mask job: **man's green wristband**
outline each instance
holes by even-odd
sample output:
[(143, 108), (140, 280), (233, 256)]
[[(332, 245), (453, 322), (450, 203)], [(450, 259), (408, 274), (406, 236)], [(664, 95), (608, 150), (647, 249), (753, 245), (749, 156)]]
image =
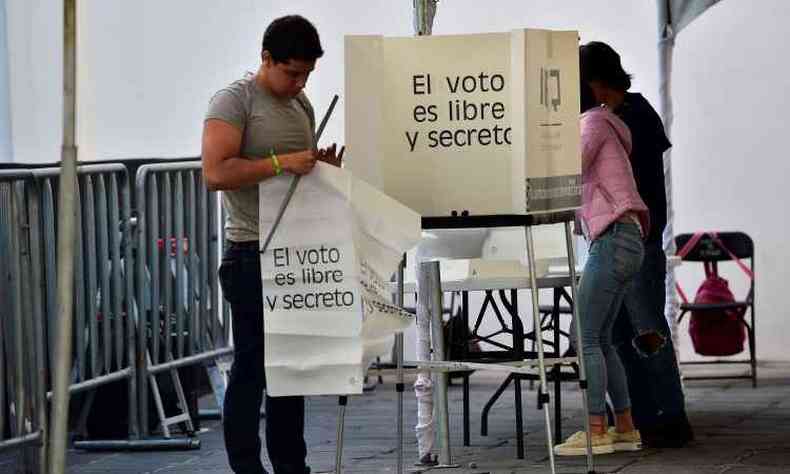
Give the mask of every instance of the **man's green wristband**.
[(275, 175), (279, 175), (282, 174), (282, 168), (278, 158), (277, 155), (272, 152), (271, 157), (275, 173)]

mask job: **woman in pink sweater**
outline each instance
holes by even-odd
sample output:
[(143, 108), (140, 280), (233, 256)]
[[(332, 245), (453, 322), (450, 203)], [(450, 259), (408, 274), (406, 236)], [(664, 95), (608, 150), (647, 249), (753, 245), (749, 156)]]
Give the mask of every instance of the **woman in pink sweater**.
[[(631, 148), (631, 135), (627, 126), (607, 108), (595, 102), (590, 85), (582, 77), (581, 94), (581, 130), (583, 195), (579, 219), (589, 244), (589, 254), (579, 286), (577, 302), (579, 308), (584, 360), (588, 385), (588, 407), (592, 434), (591, 441), (594, 454), (603, 454), (621, 450), (636, 450), (641, 448), (641, 440), (631, 418), (629, 394), (625, 372), (616, 350), (612, 344), (612, 328), (629, 284), (641, 265), (644, 254), (643, 239), (649, 228), (648, 210), (637, 191), (629, 159)], [(587, 440), (586, 433), (579, 431), (554, 448), (558, 455), (586, 455)], [(606, 395), (608, 391), (616, 416), (616, 428), (608, 429), (606, 419)], [(612, 81), (631, 81), (627, 74), (613, 72)]]

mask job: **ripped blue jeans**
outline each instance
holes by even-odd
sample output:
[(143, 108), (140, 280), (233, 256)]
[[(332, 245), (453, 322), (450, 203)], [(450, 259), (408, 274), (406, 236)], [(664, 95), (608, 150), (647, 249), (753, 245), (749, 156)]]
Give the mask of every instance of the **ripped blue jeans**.
[(626, 371), (629, 384), (633, 418), (638, 428), (643, 429), (653, 428), (661, 424), (674, 423), (687, 424), (684, 396), (678, 367), (669, 327), (664, 315), (665, 295), (666, 258), (660, 241), (645, 243), (645, 259), (626, 296), (613, 332), (614, 342)]
[(625, 370), (612, 341), (612, 329), (632, 280), (640, 268), (644, 257), (644, 247), (639, 229), (636, 224), (617, 221), (606, 229), (596, 240), (592, 241), (577, 295), (583, 345), (582, 352), (584, 360), (588, 385), (588, 406), (590, 415), (605, 415), (606, 395), (608, 391), (615, 412), (621, 412), (631, 407)]

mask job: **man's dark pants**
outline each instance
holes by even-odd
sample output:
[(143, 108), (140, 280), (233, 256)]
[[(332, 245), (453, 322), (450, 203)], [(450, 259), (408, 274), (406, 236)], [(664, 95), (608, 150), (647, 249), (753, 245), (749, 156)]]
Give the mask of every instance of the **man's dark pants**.
[(654, 445), (670, 442), (664, 438), (676, 439), (678, 446), (694, 438), (686, 416), (684, 396), (670, 330), (664, 315), (665, 297), (666, 258), (660, 241), (647, 241), (645, 245), (645, 257), (639, 273), (635, 276), (615, 325), (613, 338), (626, 371), (632, 405), (632, 414), (636, 425), (643, 433), (643, 439), (649, 444), (652, 440)]
[[(234, 358), (224, 402), (224, 435), (230, 466), (238, 474), (258, 474), (265, 473), (260, 457), (261, 445), (259, 434), (260, 411), (265, 385), (262, 287), (258, 246), (257, 242), (228, 243), (219, 271), (219, 277), (224, 296), (230, 302), (232, 315), (234, 350)], [(305, 467), (306, 449), (304, 438), (304, 397), (272, 397), (266, 396), (266, 439), (267, 451), (275, 474), (303, 474), (310, 471)]]

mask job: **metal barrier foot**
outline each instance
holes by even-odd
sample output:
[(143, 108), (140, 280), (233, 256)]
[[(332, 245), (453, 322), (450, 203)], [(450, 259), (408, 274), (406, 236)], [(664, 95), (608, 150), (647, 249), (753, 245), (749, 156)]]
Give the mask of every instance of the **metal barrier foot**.
[(138, 451), (161, 450), (193, 450), (200, 449), (201, 443), (200, 439), (196, 437), (186, 437), (182, 438), (157, 438), (138, 440), (103, 440), (75, 441), (73, 445), (75, 449), (79, 449), (91, 451)]

